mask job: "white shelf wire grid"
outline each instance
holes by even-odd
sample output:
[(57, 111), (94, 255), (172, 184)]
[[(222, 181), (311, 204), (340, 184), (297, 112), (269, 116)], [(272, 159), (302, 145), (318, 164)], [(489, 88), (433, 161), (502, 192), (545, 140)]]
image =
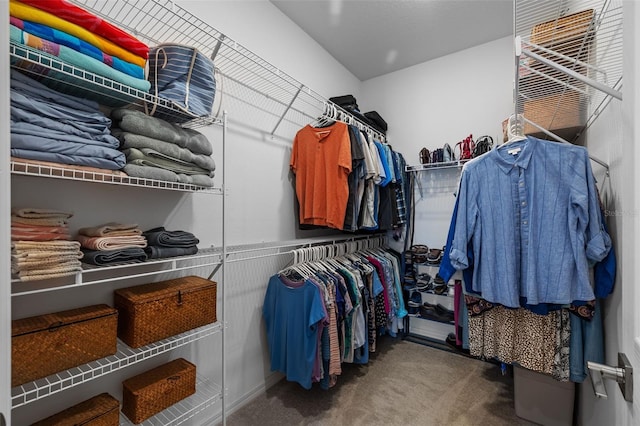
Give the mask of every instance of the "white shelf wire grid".
[(17, 175), (21, 175), (62, 179), (97, 183), (141, 187), (154, 189), (167, 190), (186, 192), (195, 192), (210, 193), (219, 195), (223, 195), (223, 189), (214, 187), (212, 188), (176, 182), (171, 182), (152, 179), (134, 177), (115, 174), (103, 173), (69, 168), (62, 164), (58, 166), (50, 165), (43, 165), (18, 161), (11, 161), (10, 165), (12, 174)]
[(455, 168), (459, 168), (463, 166), (463, 165), (470, 160), (459, 160), (448, 162), (429, 163), (425, 164), (413, 165), (408, 165), (404, 168), (406, 172), (416, 172), (447, 169)]
[[(167, 43), (176, 43), (195, 47), (208, 57), (213, 58), (218, 72), (215, 109), (225, 109), (234, 117), (254, 116), (252, 125), (263, 132), (288, 136), (325, 113), (329, 105), (336, 106), (322, 96), (219, 31), (196, 16), (177, 5), (172, 0), (155, 0), (149, 1), (123, 0), (108, 2), (97, 0), (71, 0), (80, 6), (103, 18), (112, 22), (151, 46)], [(385, 139), (382, 134), (350, 114), (344, 112), (352, 123), (358, 123), (380, 139)]]
[[(176, 426), (181, 424), (190, 419), (214, 404), (222, 398), (221, 387), (215, 383), (199, 376), (198, 375), (196, 383), (196, 393), (186, 398), (139, 424), (142, 426)], [(122, 412), (120, 415), (120, 426), (132, 426), (133, 424)]]
[(45, 378), (14, 387), (11, 392), (12, 407), (16, 408), (36, 401), (51, 395), (68, 389), (153, 357), (212, 335), (221, 331), (222, 327), (220, 323), (216, 322), (171, 337), (136, 349), (131, 348), (118, 340), (117, 354), (94, 361), (84, 365), (51, 375)]
[[(578, 2), (566, 0), (558, 1), (515, 0), (515, 35), (522, 38), (522, 54), (518, 65), (516, 95), (516, 111), (524, 114), (525, 119), (547, 130), (573, 129), (561, 136), (573, 143), (598, 117), (613, 98), (621, 98), (623, 67), (622, 36), (623, 27), (622, 10), (622, 0), (586, 0)], [(524, 133), (536, 133), (542, 130), (527, 122)], [(531, 55), (537, 55), (565, 68), (559, 69), (552, 65), (546, 64)]]
[(151, 276), (155, 276), (159, 274), (189, 270), (204, 267), (216, 266), (222, 264), (222, 254), (219, 248), (200, 249), (197, 254), (169, 258), (153, 259), (142, 262), (125, 262), (104, 266), (99, 266), (82, 263), (82, 271), (65, 278), (57, 279), (53, 285), (49, 282), (53, 280), (30, 281), (22, 281), (18, 278), (12, 278), (12, 297), (60, 290), (77, 287)]
[(194, 118), (176, 107), (170, 102), (147, 92), (142, 91), (67, 63), (48, 54), (27, 46), (11, 42), (9, 48), (11, 59), (11, 66), (22, 71), (59, 91), (76, 96), (81, 95), (105, 105), (115, 107), (134, 104), (141, 108), (146, 104), (150, 107), (155, 104), (164, 111), (170, 113), (163, 116), (167, 117), (173, 117), (174, 121), (179, 123), (184, 127), (196, 128), (214, 124), (221, 125), (222, 121), (214, 117), (204, 117)]

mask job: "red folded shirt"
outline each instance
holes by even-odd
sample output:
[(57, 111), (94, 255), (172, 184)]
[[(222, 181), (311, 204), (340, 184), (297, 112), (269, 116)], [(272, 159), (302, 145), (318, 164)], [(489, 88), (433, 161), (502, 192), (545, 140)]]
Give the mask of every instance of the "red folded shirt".
[(145, 44), (130, 34), (95, 15), (79, 7), (69, 3), (65, 0), (19, 0), (21, 2), (50, 13), (62, 19), (80, 26), (92, 32), (145, 59), (148, 58), (149, 47)]

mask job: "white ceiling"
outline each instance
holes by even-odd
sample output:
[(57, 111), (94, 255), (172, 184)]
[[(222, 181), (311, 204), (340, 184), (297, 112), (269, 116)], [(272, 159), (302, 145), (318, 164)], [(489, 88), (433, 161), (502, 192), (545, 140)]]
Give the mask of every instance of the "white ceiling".
[(513, 0), (507, 0), (269, 0), (279, 9), (314, 39), (350, 71), (362, 81), (513, 34)]

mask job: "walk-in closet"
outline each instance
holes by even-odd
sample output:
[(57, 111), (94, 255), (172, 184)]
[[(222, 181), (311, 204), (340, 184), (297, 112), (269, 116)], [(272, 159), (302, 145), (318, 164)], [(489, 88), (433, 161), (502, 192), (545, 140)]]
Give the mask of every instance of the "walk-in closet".
[(635, 1), (433, 0), (242, 0), (0, 0), (2, 72), (0, 79), (0, 324), (0, 426), (97, 424), (104, 425), (510, 425), (637, 425), (640, 411), (632, 367), (640, 367), (640, 292), (635, 287), (640, 249), (638, 149), (640, 48), (640, 8)]

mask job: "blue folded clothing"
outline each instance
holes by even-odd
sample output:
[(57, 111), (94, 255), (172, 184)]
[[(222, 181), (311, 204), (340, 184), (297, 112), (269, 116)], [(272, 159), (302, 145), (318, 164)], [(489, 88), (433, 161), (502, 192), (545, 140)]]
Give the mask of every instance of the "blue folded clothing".
[(120, 262), (142, 262), (148, 259), (147, 255), (143, 249), (138, 247), (115, 250), (97, 250), (81, 249), (84, 254), (82, 261), (86, 263), (102, 266)]
[(197, 246), (185, 247), (168, 247), (148, 246), (144, 249), (149, 259), (169, 258), (172, 257), (192, 255), (196, 254), (198, 250)]
[(192, 233), (184, 231), (168, 231), (163, 227), (157, 227), (143, 233), (143, 235), (147, 240), (148, 246), (165, 247), (174, 247), (187, 248), (198, 245), (199, 241)]

